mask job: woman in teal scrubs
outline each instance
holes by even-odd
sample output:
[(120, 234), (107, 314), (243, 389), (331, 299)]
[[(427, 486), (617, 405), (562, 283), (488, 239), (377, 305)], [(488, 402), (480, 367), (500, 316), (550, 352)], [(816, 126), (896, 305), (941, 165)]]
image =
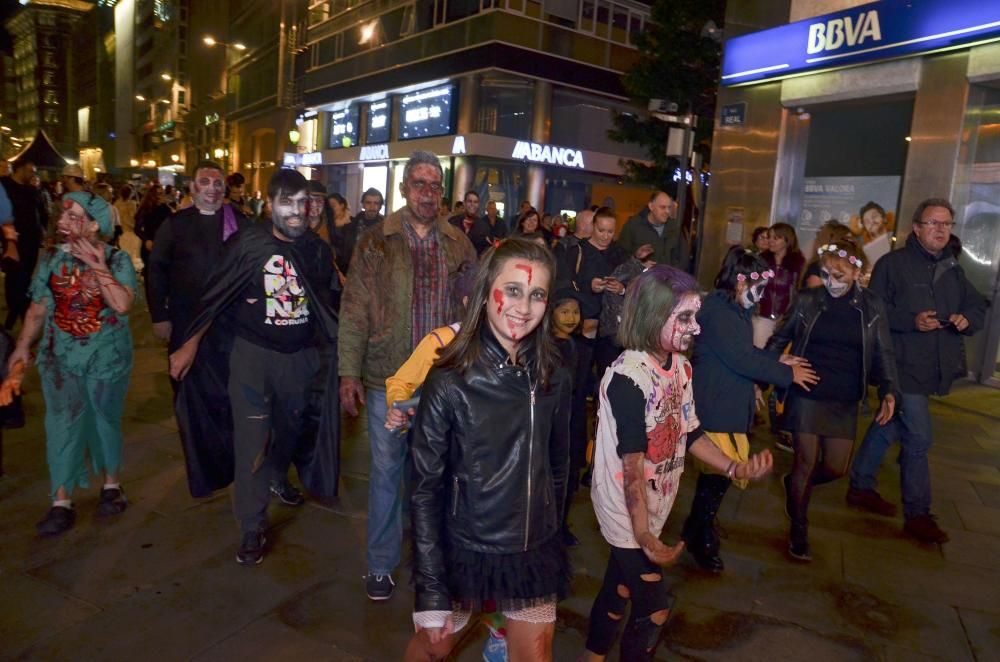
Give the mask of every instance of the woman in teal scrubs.
[(115, 515), (125, 510), (127, 503), (119, 481), (122, 450), (121, 416), (132, 363), (132, 341), (127, 314), (134, 300), (136, 275), (128, 255), (101, 240), (113, 234), (112, 215), (106, 201), (88, 192), (73, 192), (63, 195), (55, 245), (42, 253), (28, 293), (32, 301), (15, 349), (8, 361), (10, 367), (19, 361), (29, 364), (31, 343), (42, 333), (37, 360), (46, 407), (45, 420), (47, 456), (54, 504), (36, 528), (41, 535), (57, 535), (72, 527), (76, 518), (70, 495), (76, 487), (89, 487), (85, 457), (89, 455), (94, 472), (104, 476), (98, 509), (100, 515)]

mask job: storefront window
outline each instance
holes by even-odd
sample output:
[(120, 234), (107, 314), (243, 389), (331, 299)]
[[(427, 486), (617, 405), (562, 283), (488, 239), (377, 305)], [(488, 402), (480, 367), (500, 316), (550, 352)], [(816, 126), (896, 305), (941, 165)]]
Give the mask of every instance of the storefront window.
[(484, 79), (480, 88), (480, 100), (477, 121), (477, 132), (527, 140), (530, 136), (532, 116), (531, 99), (532, 101), (531, 82), (525, 79), (511, 77), (500, 79), (488, 78)]
[[(953, 232), (962, 242), (961, 263), (974, 286), (983, 294), (990, 296), (1000, 286), (998, 267), (1000, 263), (1000, 89), (995, 86), (974, 86), (970, 87), (969, 100), (952, 203), (956, 211), (956, 225)], [(985, 359), (970, 361), (970, 370), (981, 373), (981, 377), (1000, 380), (1000, 312), (994, 304), (990, 309), (985, 336)]]
[(609, 100), (564, 89), (554, 89), (552, 98), (551, 121), (551, 144), (619, 155), (624, 158), (644, 159), (648, 157), (643, 148), (633, 144), (626, 144), (617, 142), (608, 137), (608, 131), (614, 127), (614, 118), (616, 112), (639, 112), (634, 108), (613, 102)]

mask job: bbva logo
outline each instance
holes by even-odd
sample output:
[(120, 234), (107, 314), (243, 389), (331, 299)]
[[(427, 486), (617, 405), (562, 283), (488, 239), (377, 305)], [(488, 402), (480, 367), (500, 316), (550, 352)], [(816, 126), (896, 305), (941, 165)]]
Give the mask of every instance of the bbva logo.
[(836, 50), (845, 45), (851, 47), (862, 44), (867, 40), (872, 41), (880, 41), (882, 39), (877, 9), (860, 13), (855, 17), (847, 16), (840, 18), (834, 18), (827, 21), (811, 24), (809, 28), (807, 54), (814, 54), (819, 52)]

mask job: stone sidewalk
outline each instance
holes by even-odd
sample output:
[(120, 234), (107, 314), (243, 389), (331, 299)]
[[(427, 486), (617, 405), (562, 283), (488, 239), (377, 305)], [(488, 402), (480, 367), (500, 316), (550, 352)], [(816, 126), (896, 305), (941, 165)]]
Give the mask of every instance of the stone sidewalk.
[[(196, 501), (188, 495), (161, 348), (148, 336), (148, 324), (137, 322), (138, 349), (126, 410), (126, 467), (123, 480), (132, 506), (113, 522), (95, 518), (96, 486), (76, 494), (77, 526), (58, 540), (36, 538), (33, 525), (48, 508), (41, 395), (34, 376), (27, 381), (28, 426), (4, 434), (5, 475), (0, 481), (0, 659), (159, 660), (307, 659), (398, 660), (409, 636), (412, 601), (408, 570), (399, 572), (397, 594), (385, 604), (369, 603), (363, 591), (367, 458), (363, 421), (345, 421), (343, 497), (331, 504), (310, 503), (296, 510), (273, 505), (268, 555), (261, 566), (245, 569), (234, 562), (238, 536), (227, 493)], [(720, 513), (727, 570), (719, 579), (698, 572), (688, 557), (670, 571), (679, 605), (664, 634), (658, 660), (1000, 660), (1000, 391), (963, 383), (947, 400), (933, 402), (936, 440), (931, 460), (936, 512), (952, 541), (942, 546), (921, 546), (902, 537), (900, 522), (860, 513), (844, 507), (845, 481), (816, 490), (811, 513), (814, 563), (799, 566), (786, 560), (786, 526), (778, 477), (790, 466), (791, 456), (777, 450), (775, 474), (744, 492), (732, 489)], [(555, 659), (573, 661), (582, 650), (590, 606), (599, 586), (608, 554), (584, 492), (573, 506), (573, 528), (584, 544), (571, 552), (575, 573), (572, 597), (560, 605)], [(691, 498), (694, 472), (689, 470), (664, 539), (675, 541)], [(468, 628), (455, 659), (479, 660), (485, 628)], [(883, 494), (898, 502), (898, 468), (888, 461), (881, 476)]]

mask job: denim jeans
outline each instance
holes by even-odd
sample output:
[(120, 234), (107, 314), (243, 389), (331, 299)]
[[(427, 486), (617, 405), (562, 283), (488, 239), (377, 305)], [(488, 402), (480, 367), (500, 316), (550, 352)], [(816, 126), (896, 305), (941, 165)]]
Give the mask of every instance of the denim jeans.
[(369, 574), (389, 575), (400, 563), (402, 535), (402, 480), (407, 452), (407, 435), (388, 430), (384, 426), (387, 410), (386, 391), (368, 388), (366, 392), (366, 404), (371, 460), (369, 481), (367, 532), (367, 562)]
[(916, 394), (903, 394), (897, 405), (895, 417), (886, 425), (881, 427), (876, 421), (871, 423), (853, 462), (850, 479), (851, 487), (860, 490), (874, 490), (877, 486), (876, 477), (889, 446), (899, 439), (901, 446), (899, 457), (902, 497), (904, 516), (908, 518), (929, 514), (931, 503), (931, 491), (928, 455), (932, 442), (932, 432), (928, 396)]

